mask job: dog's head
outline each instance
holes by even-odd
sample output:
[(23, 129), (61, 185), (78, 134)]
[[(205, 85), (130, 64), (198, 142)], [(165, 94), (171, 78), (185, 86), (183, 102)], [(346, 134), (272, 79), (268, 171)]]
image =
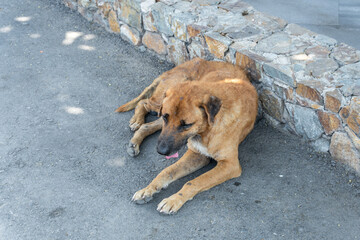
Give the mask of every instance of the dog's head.
[(158, 140), (157, 150), (159, 154), (168, 155), (176, 151), (187, 142), (188, 138), (192, 137), (205, 131), (213, 125), (215, 117), (221, 108), (221, 100), (218, 98), (207, 93), (197, 86), (190, 84), (179, 84), (176, 88), (172, 88), (167, 91), (161, 107), (159, 113), (163, 120), (163, 128)]

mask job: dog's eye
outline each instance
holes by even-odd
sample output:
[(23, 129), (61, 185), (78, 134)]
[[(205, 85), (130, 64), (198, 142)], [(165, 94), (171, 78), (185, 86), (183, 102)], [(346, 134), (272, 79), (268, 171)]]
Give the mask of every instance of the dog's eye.
[(169, 114), (164, 114), (162, 117), (164, 122), (167, 123), (168, 123), (168, 120)]
[(193, 125), (193, 123), (189, 124), (188, 124), (183, 120), (181, 120), (180, 123), (180, 129), (185, 130), (189, 128)]

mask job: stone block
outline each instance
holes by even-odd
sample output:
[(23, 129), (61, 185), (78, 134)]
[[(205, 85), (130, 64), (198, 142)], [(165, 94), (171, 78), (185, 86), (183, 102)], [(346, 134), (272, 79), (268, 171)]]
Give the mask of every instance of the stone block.
[(304, 53), (299, 53), (301, 54), (293, 54), (287, 59), (291, 61), (290, 62), (292, 66), (292, 68), (295, 74), (299, 72), (304, 72), (304, 71), (306, 67), (306, 63), (312, 60), (313, 59), (311, 56)]
[[(254, 48), (257, 44), (255, 42), (246, 40), (238, 40), (234, 41), (230, 46), (230, 50), (234, 50), (234, 52), (239, 51), (246, 50), (250, 50)], [(265, 60), (266, 58), (266, 62), (270, 62), (269, 58), (264, 55), (266, 54), (263, 54)]]
[(181, 64), (189, 60), (189, 56), (185, 43), (175, 38), (169, 38), (168, 49), (168, 57), (169, 61), (177, 65)]
[[(260, 84), (259, 88), (264, 87), (272, 88), (272, 87), (274, 83), (274, 79), (264, 74), (263, 74), (261, 78), (259, 80)], [(256, 81), (255, 83), (257, 83)]]
[(331, 139), (330, 148), (330, 152), (333, 158), (338, 161), (348, 165), (355, 169), (358, 173), (360, 170), (360, 155), (359, 153), (346, 133), (342, 132), (335, 132), (332, 137)]
[(119, 13), (119, 18), (124, 22), (130, 26), (135, 28), (139, 31), (142, 31), (142, 23), (141, 12), (130, 6), (134, 5), (127, 2), (129, 1), (124, 1), (126, 2), (121, 2), (121, 7)]
[(191, 2), (199, 6), (209, 6), (216, 5), (220, 2), (217, 0), (194, 0)]
[(95, 22), (94, 17), (96, 10), (96, 8), (88, 8), (78, 5), (77, 11), (88, 21), (93, 22)]
[(232, 42), (231, 40), (223, 36), (216, 32), (210, 32), (204, 34), (205, 40), (211, 54), (213, 54), (216, 58), (221, 59), (223, 59), (225, 55), (225, 53), (228, 49), (230, 45)]
[(318, 116), (314, 110), (289, 103), (285, 103), (286, 108), (289, 114), (293, 119), (296, 132), (298, 135), (302, 136), (307, 139), (311, 140), (315, 140), (319, 138), (323, 133), (322, 126), (319, 120)]
[(224, 58), (225, 61), (230, 63), (235, 64), (235, 60), (234, 55), (229, 52), (227, 52)]
[(159, 32), (163, 33), (168, 36), (173, 36), (174, 33), (172, 32), (170, 22), (171, 24), (171, 16), (175, 9), (161, 2), (156, 2), (158, 3), (153, 4), (151, 10), (154, 21), (154, 24), (156, 28), (157, 28)]
[(141, 4), (143, 0), (110, 0), (113, 1), (119, 1), (122, 7), (123, 6), (127, 6), (133, 9), (138, 12), (141, 12)]
[(207, 56), (207, 52), (206, 50), (201, 43), (196, 41), (192, 41), (190, 45), (188, 45), (188, 51), (191, 59), (198, 57), (205, 59)]
[[(93, 22), (94, 22), (100, 25), (106, 29), (109, 30), (108, 22), (107, 19), (105, 19), (103, 14), (99, 11), (96, 11), (93, 15), (91, 14), (87, 14), (88, 16), (91, 15)], [(86, 13), (89, 13), (89, 11), (86, 11)], [(81, 9), (80, 7), (79, 10)]]
[(250, 13), (248, 15), (244, 15), (244, 18), (265, 30), (270, 33), (279, 31), (280, 30), (284, 29), (287, 23), (286, 21), (280, 18), (272, 16), (267, 15), (267, 14), (256, 11), (252, 12), (248, 12)]
[(349, 128), (359, 137), (360, 137), (360, 97), (353, 97), (351, 100), (350, 108), (348, 118), (347, 116), (346, 122)]
[(281, 123), (275, 119), (265, 112), (262, 113), (262, 118), (264, 118), (269, 125), (277, 129), (282, 130), (281, 127)]
[(297, 95), (295, 97), (296, 103), (300, 105), (301, 106), (302, 106), (318, 110), (323, 108), (322, 107), (322, 106), (307, 99), (301, 97)]
[(310, 144), (314, 149), (316, 151), (321, 153), (325, 153), (329, 151), (330, 147), (330, 141), (326, 139), (322, 138), (320, 138), (314, 141), (310, 142)]
[(194, 24), (190, 24), (188, 25), (187, 26), (187, 31), (188, 41), (191, 38), (197, 37), (207, 30), (208, 28), (208, 27), (200, 25)]
[(143, 44), (150, 49), (154, 50), (157, 53), (161, 55), (165, 55), (167, 52), (167, 48), (165, 43), (163, 39), (160, 34), (149, 32), (145, 32), (145, 33), (142, 40)]
[(66, 6), (74, 10), (76, 10), (78, 6), (77, 1), (75, 0), (63, 0), (63, 2), (65, 5)]
[(220, 8), (225, 10), (229, 12), (237, 13), (241, 13), (242, 15), (246, 15), (253, 11), (253, 7), (246, 3), (238, 0), (229, 0), (227, 1), (221, 1), (223, 2), (217, 1), (221, 3), (217, 6)]
[(328, 58), (331, 52), (328, 47), (323, 46), (319, 45), (315, 46), (312, 46), (306, 49), (305, 52), (309, 57), (308, 59), (310, 60), (314, 59), (323, 58)]
[(358, 151), (360, 151), (360, 138), (357, 136), (356, 135), (349, 127), (345, 127), (345, 130), (350, 138), (352, 142)]
[(287, 25), (284, 31), (289, 34), (295, 36), (300, 36), (305, 34), (309, 36), (315, 36), (316, 33), (313, 32), (307, 29), (296, 24), (291, 23)]
[(152, 5), (156, 3), (156, 1), (154, 0), (145, 0), (140, 3), (141, 12), (144, 13), (148, 13), (151, 9)]
[(146, 31), (156, 32), (157, 30), (157, 28), (156, 28), (154, 23), (154, 19), (152, 15), (152, 12), (148, 12), (143, 14), (143, 26)]
[(281, 55), (279, 56), (278, 56), (275, 58), (274, 59), (272, 62), (273, 64), (280, 65), (289, 65), (291, 64), (291, 60), (290, 58), (286, 56)]
[(321, 105), (323, 105), (323, 99), (322, 95), (321, 95), (324, 89), (325, 85), (324, 83), (315, 79), (310, 81), (305, 81), (297, 82), (297, 84), (296, 93), (300, 96), (304, 98), (312, 101)]
[(121, 6), (121, 2), (119, 0), (115, 0), (114, 4), (113, 5), (113, 9), (117, 11), (120, 10)]
[[(269, 62), (274, 62), (279, 56), (279, 55), (272, 53), (262, 53), (262, 54), (265, 58), (269, 59)], [(255, 45), (256, 47), (256, 42)]]
[(339, 66), (335, 60), (328, 58), (324, 58), (322, 59), (318, 59), (314, 61), (310, 62), (306, 65), (306, 70), (305, 68), (306, 73), (310, 75), (318, 78), (323, 77), (334, 72), (338, 69)]
[(283, 89), (283, 93), (284, 91), (286, 101), (290, 102), (294, 102), (295, 98), (294, 97), (294, 89), (290, 87), (286, 86), (287, 87), (282, 87)]
[(255, 46), (256, 51), (271, 53), (280, 54), (286, 54), (291, 52), (292, 39), (291, 38), (288, 34), (281, 32), (280, 33), (276, 33), (260, 41), (256, 47)]
[(353, 96), (360, 96), (360, 75), (359, 78), (351, 79), (344, 79), (341, 81), (341, 85), (342, 85), (340, 89), (344, 96), (348, 97)]
[(329, 112), (321, 111), (321, 110), (317, 112), (319, 117), (320, 122), (323, 127), (325, 132), (327, 135), (331, 135), (334, 132), (340, 129), (341, 127), (340, 119), (334, 114)]
[(338, 89), (335, 89), (331, 91), (327, 91), (325, 94), (325, 109), (328, 110), (329, 110), (335, 113), (338, 113), (342, 104), (343, 98), (343, 97)]
[(328, 36), (320, 34), (316, 34), (314, 39), (315, 41), (315, 45), (316, 43), (323, 46), (328, 46), (332, 47), (336, 45), (337, 44), (337, 40), (334, 39)]
[(337, 88), (341, 88), (341, 90), (346, 97), (351, 96), (360, 96), (360, 62), (359, 62), (352, 64), (348, 64), (341, 67), (335, 72), (331, 76), (331, 80), (333, 85), (334, 84)]
[(235, 64), (239, 66), (250, 74), (251, 79), (255, 81), (259, 81), (261, 77), (261, 71), (262, 63), (267, 61), (267, 59), (266, 59), (260, 55), (258, 55), (255, 53), (249, 51), (243, 50), (240, 53), (238, 50), (235, 54)]
[(335, 80), (344, 79), (352, 79), (359, 78), (360, 72), (360, 62), (356, 62), (358, 63), (348, 64), (343, 66), (338, 69), (334, 74), (334, 76), (333, 76)]
[(200, 8), (197, 9), (196, 13), (198, 13), (199, 19), (199, 21), (197, 21), (197, 24), (214, 28), (218, 23), (218, 19), (220, 15), (223, 15), (227, 13), (225, 10), (217, 8), (216, 4), (211, 6), (204, 6)]
[(195, 22), (196, 18), (196, 17), (189, 13), (182, 13), (174, 16), (172, 16), (171, 25), (172, 32), (174, 33), (174, 36), (183, 41), (185, 41), (188, 39), (187, 32), (187, 26)]
[(287, 65), (277, 65), (270, 63), (265, 63), (263, 66), (264, 73), (271, 77), (276, 79), (292, 87), (295, 87), (296, 83), (295, 79), (293, 77), (293, 73), (291, 67)]
[(237, 26), (233, 26), (235, 27), (229, 27), (225, 29), (222, 31), (221, 32), (230, 38), (235, 40), (239, 39), (244, 40), (251, 40), (254, 38), (258, 38), (258, 34), (259, 35), (263, 32), (258, 27), (254, 26), (241, 26), (243, 27)]
[(170, 43), (169, 42), (169, 37), (163, 33), (161, 33), (161, 35), (166, 44)]
[(212, 30), (212, 31), (221, 33), (226, 29), (237, 27), (240, 29), (246, 26), (247, 21), (241, 15), (230, 12), (223, 11), (222, 9), (217, 8), (217, 12), (214, 12), (214, 15), (208, 15), (211, 16), (215, 16), (217, 20), (212, 23), (209, 23), (214, 26)]
[(292, 64), (294, 73), (301, 72), (299, 71), (304, 71), (305, 69), (305, 64), (299, 63), (294, 63)]
[(346, 119), (349, 117), (350, 113), (350, 106), (345, 106), (340, 110), (339, 114), (342, 119), (344, 123), (346, 123)]
[[(197, 20), (196, 25), (206, 27), (210, 30), (208, 31), (214, 30), (214, 26), (217, 24), (218, 20), (216, 16), (216, 14), (212, 14), (208, 15), (199, 15), (199, 19)], [(207, 17), (202, 17), (205, 16)]]
[(175, 4), (180, 1), (182, 0), (157, 0), (157, 2), (161, 2), (167, 5), (171, 6)]
[(295, 97), (296, 103), (300, 105), (301, 106), (310, 108), (318, 110), (323, 108), (322, 107), (322, 106), (318, 104), (303, 98), (296, 95)]
[(98, 7), (96, 5), (96, 1), (94, 0), (78, 0), (78, 5), (86, 8), (94, 8)]
[(360, 61), (360, 52), (354, 48), (347, 45), (343, 43), (340, 43), (339, 45), (334, 48), (332, 53), (331, 56), (336, 60), (342, 64), (342, 65), (354, 63)]
[(117, 15), (116, 15), (115, 11), (111, 10), (109, 13), (108, 17), (109, 27), (113, 32), (118, 33), (120, 32), (120, 27), (119, 23), (117, 19)]
[(262, 109), (268, 114), (272, 117), (280, 122), (283, 122), (283, 119), (284, 103), (282, 99), (278, 97), (271, 91), (267, 89), (265, 89), (259, 94), (259, 98), (262, 104)]
[(275, 80), (272, 87), (277, 96), (281, 97), (280, 98), (285, 100), (286, 98), (286, 92), (288, 88), (289, 90), (289, 86), (280, 82), (276, 81)]
[(193, 11), (197, 8), (190, 2), (192, 1), (177, 1), (176, 3), (172, 5), (175, 8), (175, 12), (180, 12), (184, 13)]
[(121, 35), (124, 39), (128, 41), (134, 45), (137, 46), (141, 44), (141, 38), (139, 33), (136, 29), (132, 28), (125, 24), (121, 26), (120, 31)]
[(98, 0), (97, 4), (98, 12), (100, 12), (105, 19), (107, 19), (111, 10), (112, 10), (112, 5), (109, 3), (104, 1), (100, 2)]
[(105, 5), (112, 5), (114, 4), (116, 0), (96, 0), (96, 3), (98, 7), (101, 7)]

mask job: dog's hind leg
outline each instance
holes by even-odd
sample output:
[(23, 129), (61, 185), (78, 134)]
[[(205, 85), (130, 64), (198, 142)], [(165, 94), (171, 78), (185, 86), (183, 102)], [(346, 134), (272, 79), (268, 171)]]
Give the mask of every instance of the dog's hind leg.
[(138, 155), (140, 151), (139, 148), (144, 139), (148, 136), (156, 132), (157, 131), (161, 130), (163, 122), (162, 117), (158, 119), (149, 123), (142, 124), (140, 128), (134, 133), (134, 135), (130, 141), (128, 146), (127, 151), (130, 156), (134, 157)]
[(147, 107), (146, 107), (148, 99), (144, 99), (140, 101), (139, 101), (137, 105), (136, 104), (135, 112), (133, 116), (130, 120), (129, 122), (129, 126), (132, 131), (135, 131), (139, 129), (142, 124), (144, 124), (145, 120), (145, 117), (149, 111)]
[(205, 166), (209, 163), (210, 159), (203, 155), (194, 152), (189, 149), (182, 158), (181, 158), (175, 163), (161, 171), (155, 179), (145, 188), (135, 193), (131, 200), (139, 204), (145, 203), (151, 200), (154, 194), (160, 192), (161, 188), (166, 188), (169, 184), (175, 181), (180, 178), (185, 176)]

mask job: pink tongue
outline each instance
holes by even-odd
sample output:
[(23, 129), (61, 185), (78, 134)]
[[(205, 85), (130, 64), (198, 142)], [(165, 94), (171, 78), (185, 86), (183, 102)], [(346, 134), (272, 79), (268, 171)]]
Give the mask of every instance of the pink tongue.
[(165, 157), (166, 159), (177, 158), (179, 155), (177, 151), (175, 154), (168, 156)]

